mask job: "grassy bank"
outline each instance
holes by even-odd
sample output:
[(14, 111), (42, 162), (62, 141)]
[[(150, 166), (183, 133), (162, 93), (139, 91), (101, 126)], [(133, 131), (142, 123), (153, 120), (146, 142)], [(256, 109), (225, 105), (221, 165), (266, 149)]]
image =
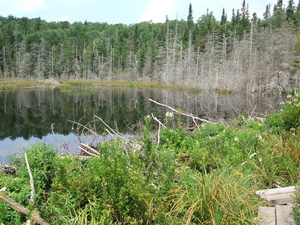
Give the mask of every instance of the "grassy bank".
[(165, 89), (190, 90), (201, 91), (201, 89), (196, 87), (187, 87), (175, 85), (169, 85), (161, 83), (155, 82), (141, 82), (119, 81), (98, 81), (76, 80), (58, 80), (59, 84), (60, 85), (56, 85), (48, 79), (44, 80), (33, 80), (11, 79), (0, 79), (0, 91), (7, 90), (15, 90), (21, 88), (50, 88), (57, 87), (63, 91), (93, 90), (103, 88), (131, 88), (152, 89), (161, 88)]
[[(142, 134), (133, 144), (125, 139), (103, 142), (98, 145), (97, 152), (98, 157), (83, 159), (70, 156), (61, 158), (50, 146), (42, 144), (34, 146), (26, 150), (33, 177), (36, 194), (33, 203), (29, 203), (30, 189), (29, 176), (22, 154), (11, 159), (18, 172), (12, 175), (0, 173), (0, 188), (7, 187), (5, 191), (0, 192), (10, 197), (30, 210), (38, 210), (41, 216), (51, 224), (245, 224), (257, 224), (256, 220), (258, 205), (264, 204), (254, 193), (259, 189), (299, 185), (300, 163), (300, 96), (297, 91), (287, 95), (287, 100), (282, 106), (281, 112), (268, 115), (264, 118), (250, 118), (246, 119), (241, 116), (230, 124), (220, 123), (207, 123), (196, 128), (192, 131), (188, 130), (180, 115), (167, 113), (159, 132), (153, 135), (153, 125), (157, 123), (151, 116), (145, 117)], [(9, 208), (6, 202), (0, 200), (0, 224), (22, 224), (27, 218)]]

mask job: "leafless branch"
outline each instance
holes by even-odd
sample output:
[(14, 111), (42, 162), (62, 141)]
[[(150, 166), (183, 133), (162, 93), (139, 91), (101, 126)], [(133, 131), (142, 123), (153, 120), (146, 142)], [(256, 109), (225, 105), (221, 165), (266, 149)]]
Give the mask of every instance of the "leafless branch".
[(92, 153), (96, 155), (99, 156), (99, 152), (97, 151), (93, 148), (83, 143), (78, 144), (85, 148), (91, 151), (92, 152), (94, 152)]
[(90, 129), (84, 125), (78, 122), (73, 121), (69, 120), (66, 120), (73, 123), (77, 125), (82, 127), (87, 130), (93, 134), (97, 136), (99, 136), (99, 134), (94, 131), (95, 130)]
[(30, 180), (30, 185), (31, 189), (29, 202), (33, 203), (34, 201), (35, 192), (34, 183), (33, 177), (31, 172), (30, 167), (27, 156), (27, 153), (24, 154), (26, 166), (29, 176)]
[(205, 123), (209, 123), (216, 124), (216, 123), (210, 121), (194, 116), (194, 115), (181, 112), (167, 105), (160, 103), (157, 102), (151, 99), (148, 100), (156, 104), (167, 108), (178, 114), (191, 118), (194, 120), (198, 120)]
[(107, 124), (99, 117), (95, 115), (93, 116), (95, 117), (101, 121), (108, 129), (118, 137), (120, 138), (124, 138), (123, 137), (119, 135)]

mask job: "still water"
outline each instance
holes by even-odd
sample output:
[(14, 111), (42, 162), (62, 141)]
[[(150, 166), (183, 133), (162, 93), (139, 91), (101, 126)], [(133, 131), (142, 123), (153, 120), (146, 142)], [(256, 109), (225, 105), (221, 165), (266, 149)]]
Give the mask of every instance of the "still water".
[[(271, 98), (264, 97), (260, 95), (235, 94), (231, 95), (218, 95), (214, 92), (204, 92), (167, 90), (155, 89), (157, 90), (125, 89), (102, 89), (91, 91), (64, 92), (57, 88), (52, 90), (37, 89), (31, 90), (3, 91), (0, 95), (0, 163), (8, 164), (9, 155), (23, 150), (29, 146), (40, 142), (50, 144), (57, 148), (61, 147), (63, 143), (68, 148), (71, 153), (78, 153), (78, 137), (87, 141), (82, 131), (82, 129), (78, 131), (76, 125), (72, 122), (78, 122), (88, 127), (92, 126), (99, 133), (103, 133), (104, 129), (104, 125), (93, 116), (96, 115), (101, 118), (111, 127), (121, 132), (126, 136), (131, 136), (137, 124), (143, 120), (144, 116), (148, 115), (152, 113), (157, 117), (163, 121), (166, 109), (153, 103), (148, 100), (149, 98), (177, 109), (181, 109), (185, 112), (198, 116), (205, 119), (215, 120), (222, 119), (228, 120), (234, 118), (239, 114), (244, 114), (263, 115), (277, 109), (279, 100), (276, 96)], [(99, 138), (105, 139), (109, 139), (110, 135), (104, 135)]]

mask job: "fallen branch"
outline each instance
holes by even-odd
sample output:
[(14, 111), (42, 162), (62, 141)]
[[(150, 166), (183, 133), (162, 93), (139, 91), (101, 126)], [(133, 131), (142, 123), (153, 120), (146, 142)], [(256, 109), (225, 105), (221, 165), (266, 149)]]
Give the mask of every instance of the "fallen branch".
[(80, 143), (78, 144), (85, 148), (89, 150), (98, 157), (99, 156), (99, 152), (97, 151), (93, 148), (83, 143)]
[(83, 148), (84, 147), (79, 146), (80, 151), (81, 150), (90, 156), (100, 157), (99, 156), (99, 155), (94, 154), (90, 152)]
[(209, 123), (216, 124), (216, 123), (210, 121), (194, 116), (194, 115), (181, 112), (169, 106), (155, 101), (151, 99), (148, 100), (156, 104), (167, 108), (178, 114), (191, 118), (194, 120), (198, 120), (205, 123)]
[(167, 127), (152, 114), (154, 113), (151, 113), (152, 118), (156, 121), (157, 121), (159, 125), (157, 137), (157, 148), (159, 146), (160, 142), (160, 130), (162, 125), (165, 129)]
[[(0, 199), (1, 199), (8, 203), (9, 206), (14, 210), (22, 214), (27, 215), (31, 212), (26, 208), (22, 206), (18, 203), (16, 202), (12, 199), (3, 193), (0, 192)], [(35, 209), (31, 213), (30, 220), (31, 220), (38, 224), (43, 225), (49, 225), (49, 223), (44, 220)]]
[(90, 129), (82, 124), (81, 123), (69, 120), (66, 120), (73, 123), (77, 125), (82, 127), (90, 132), (96, 136), (100, 136), (100, 135), (91, 129)]
[(124, 138), (123, 137), (119, 135), (107, 124), (99, 117), (95, 115), (93, 116), (95, 117), (101, 121), (106, 127), (118, 137), (120, 138)]
[(33, 204), (34, 200), (35, 193), (34, 182), (33, 177), (31, 172), (27, 156), (27, 153), (24, 154), (25, 159), (26, 167), (27, 168), (30, 180), (30, 185), (31, 189), (29, 202), (32, 202)]
[(16, 167), (14, 166), (2, 164), (0, 164), (0, 173), (4, 172), (5, 173), (9, 174), (10, 173), (16, 173)]

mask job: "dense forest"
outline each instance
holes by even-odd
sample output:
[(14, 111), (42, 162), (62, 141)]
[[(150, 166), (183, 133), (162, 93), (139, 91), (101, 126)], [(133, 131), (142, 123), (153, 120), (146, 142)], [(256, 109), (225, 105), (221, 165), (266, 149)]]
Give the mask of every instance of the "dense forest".
[(243, 0), (241, 8), (228, 13), (223, 9), (222, 17), (218, 20), (211, 11), (207, 10), (206, 14), (201, 16), (195, 21), (191, 3), (187, 11), (187, 20), (169, 20), (167, 16), (164, 23), (143, 22), (133, 25), (81, 22), (47, 22), (39, 18), (17, 18), (12, 15), (5, 17), (0, 16), (0, 78), (43, 79), (47, 78), (64, 79), (110, 80), (151, 81), (177, 85), (195, 86), (207, 89), (226, 88), (238, 90), (243, 89), (249, 91), (267, 90), (275, 88), (281, 89), (299, 83), (299, 75), (296, 70), (300, 60), (292, 52), (300, 41), (297, 42), (297, 34), (300, 23), (300, 0), (297, 6), (293, 0), (289, 0), (287, 6), (280, 0), (273, 6), (267, 5), (263, 18), (258, 18), (256, 13), (250, 15), (248, 4)]

